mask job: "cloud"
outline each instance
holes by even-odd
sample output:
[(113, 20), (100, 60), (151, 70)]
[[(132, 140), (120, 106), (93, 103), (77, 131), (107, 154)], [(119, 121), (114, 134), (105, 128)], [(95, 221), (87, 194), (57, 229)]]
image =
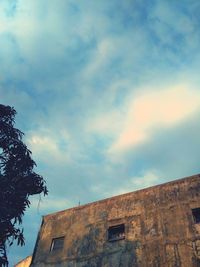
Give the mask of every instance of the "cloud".
[(93, 75), (109, 62), (114, 52), (115, 47), (112, 38), (106, 38), (102, 39), (97, 45), (97, 47), (94, 54), (93, 54), (91, 59), (91, 63), (87, 65), (86, 70), (85, 68), (83, 76), (89, 77), (92, 75)]
[(125, 185), (121, 188), (118, 188), (118, 190), (116, 190), (114, 194), (117, 195), (125, 193), (132, 191), (134, 191), (148, 187), (152, 186), (159, 183), (161, 181), (162, 177), (159, 177), (157, 173), (156, 175), (156, 172), (152, 170), (148, 170), (148, 172), (144, 174), (143, 175), (143, 176), (129, 178)]
[[(199, 146), (199, 82), (200, 52), (199, 15), (200, 5), (194, 0), (189, 5), (184, 1), (139, 1), (91, 1), (85, 0), (78, 3), (71, 1), (43, 0), (28, 1), (24, 0), (2, 0), (0, 4), (0, 53), (0, 96), (2, 103), (14, 106), (18, 112), (15, 126), (25, 132), (25, 141), (33, 153), (33, 158), (37, 164), (37, 170), (46, 180), (50, 192), (48, 198), (44, 198), (40, 206), (42, 213), (50, 212), (72, 206), (89, 202), (116, 194), (122, 193), (183, 176), (198, 172)], [(27, 228), (39, 229), (39, 221), (36, 217), (37, 201), (33, 202), (34, 209), (30, 211)], [(27, 245), (28, 249), (17, 253), (25, 254), (31, 252), (36, 235), (36, 230)]]
[(187, 119), (196, 112), (200, 110), (200, 94), (198, 90), (193, 89), (186, 85), (179, 85), (169, 89), (165, 89), (157, 91), (153, 90), (145, 93), (138, 96), (133, 96), (129, 102), (127, 112), (121, 125), (121, 131), (118, 137), (113, 144), (110, 149), (109, 153), (114, 153), (118, 151), (122, 151), (127, 149), (131, 149), (132, 147), (148, 140), (151, 136), (153, 131), (157, 130), (158, 128), (169, 127), (173, 127), (182, 121)]
[(65, 149), (69, 141), (69, 138), (65, 136), (64, 138), (60, 136), (53, 136), (53, 135), (52, 131), (51, 133), (47, 131), (43, 131), (42, 133), (31, 133), (27, 138), (27, 143), (31, 150), (34, 154), (34, 156), (46, 163), (54, 163), (58, 162), (60, 163), (69, 161), (69, 153), (67, 154), (65, 153)]
[(150, 170), (154, 170), (156, 174), (160, 177), (160, 181), (164, 182), (187, 176), (189, 176), (200, 172), (199, 163), (200, 152), (199, 148), (200, 144), (199, 139), (199, 134), (200, 128), (198, 123), (200, 114), (198, 112), (196, 115), (181, 123), (173, 127), (167, 127), (164, 129), (157, 129), (152, 135), (151, 139), (137, 146), (132, 150), (129, 150), (114, 161), (116, 165), (123, 166), (127, 173), (135, 175), (134, 174), (146, 173)]
[[(71, 202), (67, 197), (65, 198), (59, 196), (55, 196), (49, 195), (48, 196), (44, 198), (42, 197), (38, 199), (32, 197), (31, 200), (31, 208), (33, 212), (33, 209), (39, 213), (40, 215), (44, 215), (49, 213), (50, 212), (55, 212), (61, 210), (68, 209), (66, 208), (70, 208), (76, 203)], [(77, 202), (76, 204), (77, 205)]]
[(108, 197), (122, 194), (152, 186), (153, 185), (158, 184), (161, 180), (162, 177), (159, 177), (156, 171), (151, 170), (147, 170), (149, 171), (140, 176), (136, 176), (129, 178), (127, 177), (121, 185), (116, 185), (112, 190), (112, 187), (106, 190), (105, 189), (101, 184), (92, 186), (91, 189), (94, 193), (101, 194), (104, 198)]

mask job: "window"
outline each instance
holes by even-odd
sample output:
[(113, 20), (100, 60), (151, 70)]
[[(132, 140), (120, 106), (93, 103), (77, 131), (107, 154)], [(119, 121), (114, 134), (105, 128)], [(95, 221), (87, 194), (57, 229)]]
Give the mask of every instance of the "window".
[(195, 224), (200, 223), (200, 208), (194, 208), (196, 209), (192, 209), (192, 213), (194, 220), (194, 222), (197, 223)]
[(108, 228), (108, 241), (116, 241), (118, 240), (125, 239), (125, 225), (123, 224), (118, 225), (112, 226)]
[(60, 238), (56, 238), (52, 239), (51, 247), (50, 251), (61, 250), (63, 248), (64, 244), (64, 237), (58, 237)]

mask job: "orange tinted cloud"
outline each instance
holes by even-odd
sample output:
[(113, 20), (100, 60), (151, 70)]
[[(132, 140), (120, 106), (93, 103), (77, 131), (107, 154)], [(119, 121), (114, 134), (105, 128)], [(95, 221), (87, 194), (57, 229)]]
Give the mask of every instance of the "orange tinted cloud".
[(200, 109), (200, 92), (183, 85), (172, 88), (158, 91), (148, 92), (144, 94), (137, 96), (129, 102), (128, 109), (123, 122), (120, 134), (110, 149), (110, 152), (115, 152), (121, 150), (127, 149), (142, 142), (146, 140), (150, 137), (152, 132), (155, 128), (162, 127), (169, 127), (174, 125), (188, 118), (192, 114)]

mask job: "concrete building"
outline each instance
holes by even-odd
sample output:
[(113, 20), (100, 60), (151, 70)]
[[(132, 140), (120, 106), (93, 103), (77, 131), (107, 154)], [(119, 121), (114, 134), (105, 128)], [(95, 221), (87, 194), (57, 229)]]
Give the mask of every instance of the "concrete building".
[(44, 267), (49, 266), (64, 267), (196, 267), (200, 266), (200, 175), (196, 175), (149, 188), (106, 199), (44, 216), (35, 247), (31, 267)]
[(29, 256), (27, 257), (19, 262), (19, 263), (14, 266), (15, 267), (29, 267), (31, 263), (32, 257), (33, 256)]

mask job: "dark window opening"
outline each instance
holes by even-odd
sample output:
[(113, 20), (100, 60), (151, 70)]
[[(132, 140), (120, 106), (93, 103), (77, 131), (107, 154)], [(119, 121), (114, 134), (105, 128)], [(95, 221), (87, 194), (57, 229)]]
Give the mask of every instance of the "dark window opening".
[(50, 251), (61, 250), (63, 248), (64, 244), (64, 237), (58, 237), (60, 238), (56, 238), (52, 239), (51, 247)]
[(195, 224), (200, 223), (200, 208), (194, 208), (196, 209), (192, 209), (192, 213), (194, 220), (194, 222), (197, 223)]
[(108, 228), (108, 241), (115, 241), (123, 239), (125, 239), (125, 225), (123, 224), (118, 225), (112, 226)]

